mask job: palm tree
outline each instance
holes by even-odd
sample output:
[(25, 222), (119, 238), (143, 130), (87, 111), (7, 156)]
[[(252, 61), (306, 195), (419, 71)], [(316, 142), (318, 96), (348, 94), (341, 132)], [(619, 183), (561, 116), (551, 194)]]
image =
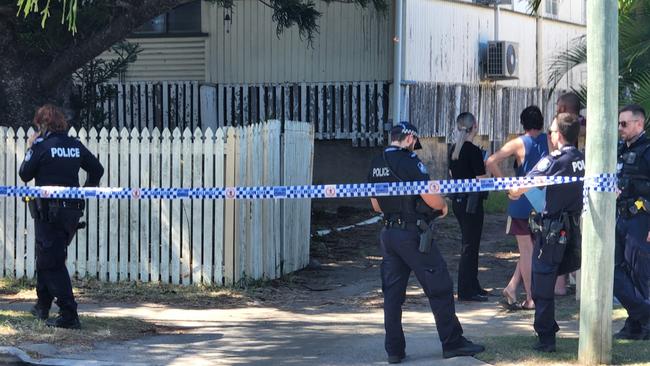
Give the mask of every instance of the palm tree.
[[(619, 104), (638, 103), (650, 112), (650, 26), (650, 0), (619, 0)], [(566, 50), (555, 55), (551, 60), (548, 71), (548, 80), (551, 93), (564, 76), (572, 69), (587, 62), (587, 50), (586, 37), (582, 36), (573, 40), (571, 46)], [(584, 85), (573, 89), (586, 103), (586, 90)], [(539, 7), (541, 0), (530, 0), (531, 10), (536, 11)]]

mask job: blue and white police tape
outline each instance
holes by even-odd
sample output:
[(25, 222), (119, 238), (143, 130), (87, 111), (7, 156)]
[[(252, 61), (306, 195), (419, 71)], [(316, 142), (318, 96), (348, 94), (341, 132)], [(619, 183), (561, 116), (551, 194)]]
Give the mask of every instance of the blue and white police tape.
[(343, 198), (412, 195), (432, 193), (444, 194), (506, 190), (511, 188), (538, 187), (584, 181), (586, 190), (592, 190), (602, 192), (613, 192), (616, 188), (616, 178), (614, 174), (604, 174), (586, 178), (570, 177), (514, 177), (450, 180), (442, 180), (407, 182), (322, 185), (279, 186), (188, 188), (128, 188), (98, 187), (80, 188), (45, 186), (40, 187), (28, 186), (0, 186), (0, 197), (30, 197), (76, 199), (234, 199), (290, 199), (313, 198)]

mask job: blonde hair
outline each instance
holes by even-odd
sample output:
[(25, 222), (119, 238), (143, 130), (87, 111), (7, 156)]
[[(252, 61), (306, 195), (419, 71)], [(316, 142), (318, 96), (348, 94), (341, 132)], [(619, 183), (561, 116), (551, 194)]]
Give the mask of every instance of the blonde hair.
[(456, 119), (455, 144), (454, 149), (451, 156), (452, 160), (458, 160), (460, 152), (464, 143), (464, 142), (472, 131), (474, 126), (476, 123), (476, 119), (472, 113), (466, 112), (462, 112)]

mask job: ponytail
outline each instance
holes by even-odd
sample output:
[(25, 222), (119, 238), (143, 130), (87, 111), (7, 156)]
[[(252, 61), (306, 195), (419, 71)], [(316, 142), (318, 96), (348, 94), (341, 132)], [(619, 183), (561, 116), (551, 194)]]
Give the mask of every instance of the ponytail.
[(469, 112), (464, 112), (459, 114), (456, 120), (455, 143), (454, 149), (451, 156), (452, 160), (458, 160), (460, 152), (465, 141), (469, 135), (472, 131), (476, 121), (475, 117)]

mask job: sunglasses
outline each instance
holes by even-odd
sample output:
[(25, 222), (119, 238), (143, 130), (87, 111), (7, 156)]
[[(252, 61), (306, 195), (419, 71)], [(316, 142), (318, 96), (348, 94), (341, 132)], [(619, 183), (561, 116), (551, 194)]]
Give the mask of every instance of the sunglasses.
[(633, 122), (637, 122), (639, 120), (632, 120), (628, 121), (619, 121), (618, 123), (619, 127), (626, 128)]

